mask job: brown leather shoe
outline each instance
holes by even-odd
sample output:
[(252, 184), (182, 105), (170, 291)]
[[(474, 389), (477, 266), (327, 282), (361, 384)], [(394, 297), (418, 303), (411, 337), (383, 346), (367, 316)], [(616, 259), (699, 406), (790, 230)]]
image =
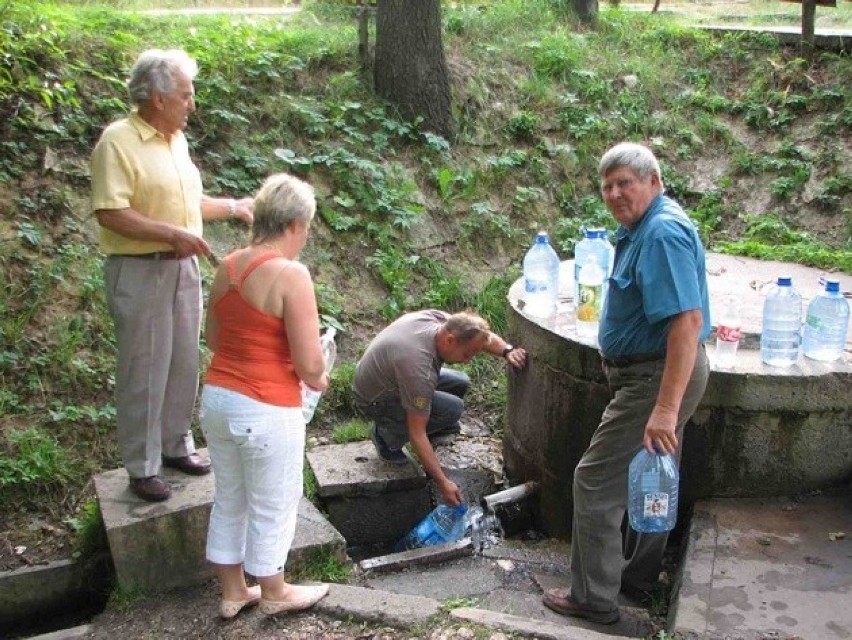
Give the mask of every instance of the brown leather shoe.
[(170, 497), (171, 489), (169, 484), (157, 476), (152, 476), (141, 478), (130, 478), (129, 486), (133, 493), (144, 500), (151, 502), (157, 502), (166, 500)]
[(544, 605), (556, 612), (562, 615), (583, 618), (596, 623), (609, 625), (617, 622), (620, 617), (619, 611), (617, 608), (607, 611), (590, 609), (577, 603), (571, 596), (569, 589), (559, 588), (553, 588), (546, 591), (542, 599)]
[(177, 469), (189, 475), (201, 476), (208, 474), (211, 470), (211, 464), (209, 460), (203, 458), (197, 454), (189, 454), (191, 455), (176, 457), (169, 457), (163, 456), (162, 463), (164, 467)]

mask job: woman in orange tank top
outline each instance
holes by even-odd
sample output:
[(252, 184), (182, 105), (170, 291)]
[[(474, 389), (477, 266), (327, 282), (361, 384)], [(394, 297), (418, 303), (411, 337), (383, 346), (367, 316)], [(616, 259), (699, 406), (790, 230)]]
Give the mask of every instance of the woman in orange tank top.
[[(318, 312), (310, 273), (297, 259), (306, 242), (316, 206), (313, 190), (308, 184), (283, 173), (268, 178), (255, 198), (251, 245), (227, 255), (214, 277), (207, 314), (206, 340), (214, 355), (205, 378), (200, 417), (215, 476), (215, 496), (209, 524), (206, 557), (214, 565), (223, 591), (219, 609), (222, 618), (231, 618), (248, 606), (259, 604), (262, 613), (273, 614), (309, 608), (328, 593), (328, 585), (291, 585), (284, 581), (283, 570), (294, 535), (299, 501), (302, 496), (305, 425), (301, 409), (300, 382), (322, 392), (329, 384), (320, 347)], [(259, 585), (248, 587), (245, 572), (257, 577)]]

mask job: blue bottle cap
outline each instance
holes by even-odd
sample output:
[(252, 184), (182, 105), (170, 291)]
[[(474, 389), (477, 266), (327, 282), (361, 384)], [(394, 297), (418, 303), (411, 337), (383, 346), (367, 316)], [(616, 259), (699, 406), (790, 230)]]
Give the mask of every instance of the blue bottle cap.
[(836, 293), (840, 292), (840, 285), (839, 280), (833, 279), (827, 279), (825, 286), (825, 291), (828, 293)]
[(548, 235), (546, 231), (539, 231), (537, 234), (536, 239), (536, 243), (549, 243), (549, 239)]
[(777, 285), (780, 286), (791, 286), (792, 284), (792, 278), (789, 276), (779, 276), (777, 280)]

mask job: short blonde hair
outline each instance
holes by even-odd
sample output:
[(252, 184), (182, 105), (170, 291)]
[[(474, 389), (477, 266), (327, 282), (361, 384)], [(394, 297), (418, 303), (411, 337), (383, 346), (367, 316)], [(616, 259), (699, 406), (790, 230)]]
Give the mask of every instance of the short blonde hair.
[(487, 321), (478, 315), (471, 311), (463, 311), (450, 316), (444, 324), (443, 329), (454, 336), (460, 344), (466, 344), (476, 339), (481, 336), (487, 336), (491, 330)]
[(270, 176), (263, 184), (255, 197), (254, 210), (254, 219), (252, 227), (252, 242), (256, 244), (283, 234), (292, 223), (299, 221), (310, 222), (314, 216), (316, 208), (316, 202), (313, 188), (307, 183), (289, 174), (281, 173)]

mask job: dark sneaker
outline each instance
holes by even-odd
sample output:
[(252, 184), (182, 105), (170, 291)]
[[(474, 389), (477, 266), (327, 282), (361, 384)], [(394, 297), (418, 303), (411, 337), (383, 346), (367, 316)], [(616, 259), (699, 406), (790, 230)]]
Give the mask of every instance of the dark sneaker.
[(157, 476), (152, 476), (143, 478), (130, 478), (130, 488), (133, 493), (144, 500), (151, 502), (157, 502), (166, 500), (170, 497), (171, 489), (169, 484)]
[(593, 622), (601, 624), (614, 624), (621, 618), (617, 608), (607, 611), (591, 609), (578, 604), (572, 598), (568, 589), (560, 588), (554, 588), (546, 591), (543, 597), (543, 604), (552, 610), (562, 615), (586, 619)]
[(396, 450), (389, 449), (383, 440), (379, 435), (374, 425), (371, 434), (371, 439), (380, 458), (386, 462), (396, 465), (403, 465), (409, 463), (409, 458), (402, 449)]

